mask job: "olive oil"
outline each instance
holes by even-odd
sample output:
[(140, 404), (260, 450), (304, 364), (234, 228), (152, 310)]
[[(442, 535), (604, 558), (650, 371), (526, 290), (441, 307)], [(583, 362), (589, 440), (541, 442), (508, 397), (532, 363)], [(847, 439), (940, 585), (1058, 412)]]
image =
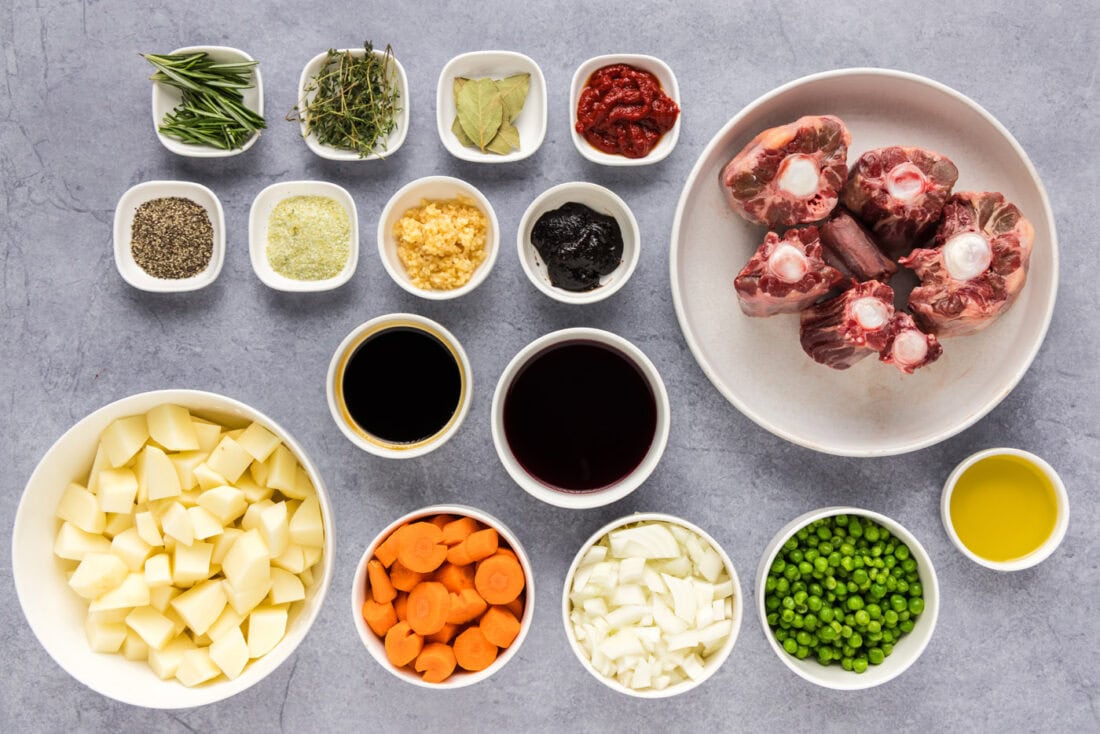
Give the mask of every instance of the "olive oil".
[(958, 480), (950, 499), (951, 522), (962, 543), (974, 554), (989, 561), (1004, 562), (1019, 559), (1037, 550), (1051, 536), (1059, 513), (1054, 485), (1041, 469), (1025, 458), (1011, 455), (992, 455), (980, 460), (965, 470)]

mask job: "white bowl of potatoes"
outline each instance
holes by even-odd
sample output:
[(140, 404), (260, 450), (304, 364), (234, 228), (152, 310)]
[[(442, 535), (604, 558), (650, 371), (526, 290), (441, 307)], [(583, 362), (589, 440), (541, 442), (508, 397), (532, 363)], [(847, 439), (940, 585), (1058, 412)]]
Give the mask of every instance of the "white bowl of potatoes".
[(294, 439), (274, 421), (244, 403), (213, 393), (190, 390), (163, 390), (134, 395), (109, 404), (75, 423), (45, 454), (29, 480), (16, 515), (12, 547), (13, 576), (20, 603), (31, 629), (56, 662), (83, 684), (106, 696), (133, 705), (166, 709), (193, 707), (227, 698), (259, 682), (290, 656), (309, 630), (323, 602), (333, 571), (332, 511), (318, 471)]

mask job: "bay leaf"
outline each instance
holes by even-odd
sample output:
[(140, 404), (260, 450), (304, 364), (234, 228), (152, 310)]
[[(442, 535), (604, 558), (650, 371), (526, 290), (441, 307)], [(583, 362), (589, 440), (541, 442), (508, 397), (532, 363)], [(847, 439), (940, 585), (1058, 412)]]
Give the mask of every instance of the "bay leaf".
[(510, 122), (504, 120), (497, 134), (487, 147), (488, 151), (502, 155), (506, 155), (514, 150), (518, 150), (520, 147), (519, 130)]
[(490, 78), (472, 79), (463, 84), (456, 101), (458, 119), (464, 132), (483, 152), (497, 133), (504, 119), (504, 106), (495, 82)]
[(452, 131), (460, 143), (461, 144), (466, 147), (477, 148), (476, 144), (469, 138), (463, 130), (457, 116), (456, 116), (451, 127)]
[(510, 76), (496, 82), (497, 88), (501, 95), (505, 111), (505, 119), (509, 122), (513, 122), (520, 113), (524, 105), (529, 91), (530, 79), (530, 74), (523, 73)]
[(458, 95), (462, 88), (469, 79), (462, 77), (455, 77), (453, 80), (453, 92), (457, 107), (457, 101)]

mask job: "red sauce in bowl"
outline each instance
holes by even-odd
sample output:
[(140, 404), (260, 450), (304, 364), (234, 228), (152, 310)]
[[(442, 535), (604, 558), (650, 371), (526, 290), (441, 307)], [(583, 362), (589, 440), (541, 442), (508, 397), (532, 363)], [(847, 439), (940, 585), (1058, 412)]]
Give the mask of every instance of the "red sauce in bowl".
[(675, 125), (680, 109), (674, 100), (664, 93), (657, 78), (652, 74), (626, 64), (613, 64), (599, 69), (590, 76), (578, 100), (576, 129), (592, 146), (605, 153), (622, 155), (629, 158), (644, 158), (657, 144), (662, 136)]

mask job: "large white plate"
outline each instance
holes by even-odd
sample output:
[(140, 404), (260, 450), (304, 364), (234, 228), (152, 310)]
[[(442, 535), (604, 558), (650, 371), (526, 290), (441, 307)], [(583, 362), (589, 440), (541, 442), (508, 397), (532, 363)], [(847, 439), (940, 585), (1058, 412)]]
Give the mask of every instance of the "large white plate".
[[(706, 375), (730, 402), (756, 423), (780, 437), (815, 450), (838, 455), (877, 456), (904, 453), (937, 443), (972, 425), (998, 404), (1018, 383), (1041, 346), (1053, 311), (1058, 281), (1057, 241), (1052, 212), (1043, 185), (1023, 149), (995, 118), (969, 98), (939, 83), (908, 73), (878, 69), (845, 69), (808, 76), (769, 92), (746, 107), (718, 132), (695, 163), (681, 195), (673, 227), (670, 257), (671, 283), (676, 311), (685, 339)], [(720, 169), (759, 131), (808, 114), (835, 114), (843, 119), (851, 131), (850, 163), (866, 150), (893, 144), (931, 148), (952, 158), (960, 172), (956, 190), (999, 190), (1033, 222), (1036, 234), (1028, 281), (1011, 311), (978, 335), (944, 340), (944, 354), (937, 362), (908, 377), (870, 357), (846, 371), (835, 371), (811, 361), (799, 346), (797, 314), (751, 319), (741, 313), (731, 282), (763, 239), (765, 229), (748, 223), (728, 208), (718, 182)]]

